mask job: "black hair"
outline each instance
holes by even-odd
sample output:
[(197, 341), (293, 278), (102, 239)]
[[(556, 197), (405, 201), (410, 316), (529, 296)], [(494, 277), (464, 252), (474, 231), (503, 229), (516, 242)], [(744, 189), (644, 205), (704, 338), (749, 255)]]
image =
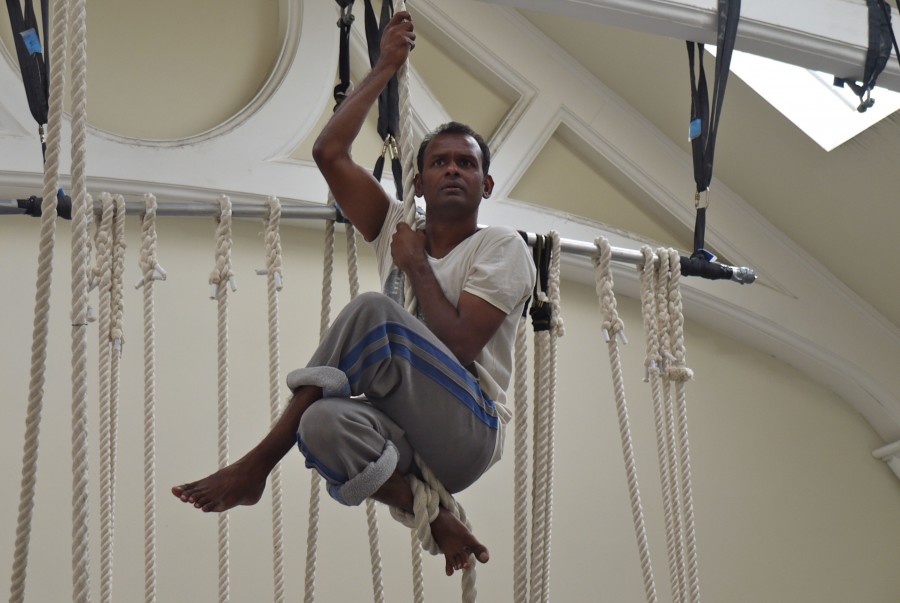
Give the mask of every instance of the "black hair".
[(431, 132), (426, 135), (420, 144), (417, 155), (417, 168), (420, 174), (423, 169), (425, 151), (429, 144), (438, 136), (445, 134), (452, 134), (469, 136), (476, 141), (481, 151), (483, 174), (486, 178), (489, 172), (490, 160), (490, 149), (482, 136), (474, 131), (470, 126), (454, 121), (452, 121), (441, 125)]

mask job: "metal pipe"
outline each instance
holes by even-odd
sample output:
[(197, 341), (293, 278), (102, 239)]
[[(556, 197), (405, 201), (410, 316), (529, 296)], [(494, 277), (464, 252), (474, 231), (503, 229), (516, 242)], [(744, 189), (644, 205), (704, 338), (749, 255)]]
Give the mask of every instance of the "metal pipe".
[[(734, 267), (712, 262), (699, 262), (695, 259), (681, 256), (682, 274), (718, 280), (729, 279), (742, 284), (752, 284), (757, 277), (751, 268)], [(215, 217), (219, 212), (219, 207), (217, 203), (194, 202), (170, 202), (162, 201), (158, 204), (157, 215), (164, 216)], [(336, 219), (337, 213), (334, 208), (323, 206), (283, 204), (282, 209), (282, 219), (309, 219), (332, 220)], [(598, 250), (593, 243), (569, 239), (560, 239), (560, 248), (563, 253), (588, 258), (595, 256)], [(265, 205), (254, 203), (235, 203), (232, 207), (232, 215), (237, 218), (263, 218), (267, 209)], [(644, 261), (641, 251), (625, 248), (611, 247), (612, 260), (619, 262), (638, 265)], [(0, 200), (0, 215), (22, 214), (26, 211), (23, 206), (31, 200)], [(140, 215), (144, 210), (144, 205), (139, 201), (127, 201), (125, 212)], [(534, 233), (523, 233), (528, 244), (532, 246), (536, 243), (538, 235)], [(32, 198), (32, 210), (36, 207), (39, 216), (40, 198)], [(101, 211), (99, 200), (95, 200), (95, 212)]]

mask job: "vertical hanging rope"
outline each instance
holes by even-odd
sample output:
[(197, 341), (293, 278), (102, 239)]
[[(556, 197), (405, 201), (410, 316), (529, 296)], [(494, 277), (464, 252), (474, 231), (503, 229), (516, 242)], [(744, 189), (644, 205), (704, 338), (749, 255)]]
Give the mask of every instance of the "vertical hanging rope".
[(667, 249), (657, 248), (658, 264), (656, 294), (657, 331), (660, 353), (660, 373), (663, 389), (663, 400), (665, 431), (665, 439), (669, 461), (668, 472), (668, 495), (674, 506), (673, 521), (673, 528), (675, 536), (675, 548), (676, 582), (672, 584), (673, 592), (677, 592), (678, 601), (687, 602), (686, 553), (683, 526), (683, 516), (680, 498), (680, 487), (679, 456), (677, 450), (675, 415), (671, 384), (666, 368), (671, 360), (670, 346), (668, 290), (670, 277), (670, 257)]
[(514, 531), (514, 602), (519, 603), (527, 602), (528, 592), (528, 567), (527, 563), (528, 543), (528, 452), (527, 433), (528, 429), (527, 372), (527, 321), (524, 317), (519, 320), (516, 336), (515, 353), (515, 372), (514, 395), (516, 412), (514, 416), (515, 428), (514, 501), (514, 525), (519, 527)]
[[(258, 272), (267, 276), (269, 371), (270, 422), (273, 426), (281, 415), (280, 388), (280, 340), (278, 292), (283, 288), (282, 251), (280, 232), (281, 204), (277, 197), (271, 196), (267, 200), (268, 212), (264, 219), (265, 233), (266, 269)], [(284, 603), (285, 595), (283, 494), (280, 465), (276, 465), (271, 474), (273, 559), (273, 574), (274, 602)]]
[[(401, 163), (403, 176), (404, 211), (405, 221), (411, 228), (416, 229), (416, 210), (414, 185), (415, 165), (415, 152), (413, 140), (412, 107), (409, 88), (409, 59), (400, 68), (397, 74), (400, 112), (400, 138), (399, 142)], [(405, 307), (410, 313), (415, 314), (417, 305), (411, 284), (408, 279), (404, 279), (404, 295)], [(399, 0), (396, 5), (396, 11), (401, 12), (407, 10), (405, 0)]]
[[(315, 599), (315, 577), (317, 557), (318, 528), (321, 493), (321, 477), (313, 470), (310, 474), (310, 496), (309, 501), (304, 599), (305, 603), (313, 603)], [(330, 324), (330, 318), (333, 284), (334, 260), (335, 228), (333, 220), (326, 220), (323, 256), (323, 271), (322, 294), (320, 312), (320, 341), (322, 340)], [(328, 207), (335, 207), (336, 203), (333, 194), (329, 191), (327, 203)]]
[(26, 413), (21, 484), (10, 586), (10, 603), (23, 603), (24, 597), (36, 481), (40, 424), (43, 402), (43, 390), (46, 373), (47, 345), (49, 330), (50, 292), (55, 244), (57, 209), (56, 189), (58, 180), (64, 88), (67, 55), (65, 42), (68, 18), (68, 0), (56, 0), (53, 4), (52, 25), (50, 46), (53, 50), (55, 58), (50, 80), (49, 110), (38, 259), (32, 340), (29, 391)]
[[(368, 533), (370, 548), (370, 562), (372, 570), (373, 599), (375, 603), (384, 603), (384, 594), (382, 568), (382, 562), (380, 552), (380, 539), (377, 518), (376, 502), (368, 497), (365, 502)], [(356, 234), (356, 230), (350, 222), (345, 223), (347, 251), (348, 273), (350, 296), (352, 300), (359, 295), (358, 248)]]
[(155, 416), (156, 402), (155, 317), (153, 283), (157, 280), (165, 280), (166, 274), (158, 262), (157, 255), (156, 215), (157, 209), (156, 198), (149, 193), (143, 196), (145, 211), (142, 222), (142, 243), (139, 262), (142, 278), (137, 284), (135, 288), (143, 288), (144, 330), (144, 521), (145, 603), (155, 603), (157, 595), (156, 550), (156, 434)]
[[(546, 456), (540, 453), (545, 443), (547, 422), (545, 402), (548, 396), (548, 384), (545, 378), (548, 372), (550, 331), (535, 331), (534, 340), (534, 416), (533, 439), (532, 510), (531, 535), (530, 602), (537, 603), (541, 600), (543, 589), (542, 557), (544, 553), (544, 533), (547, 509)], [(540, 296), (547, 297), (541, 291)]]
[[(672, 466), (673, 459), (669, 456), (665, 403), (663, 396), (660, 373), (662, 364), (657, 326), (656, 298), (657, 282), (656, 272), (659, 268), (660, 264), (650, 247), (645, 245), (640, 249), (644, 259), (640, 275), (642, 312), (643, 322), (646, 335), (645, 380), (650, 383), (653, 404), (657, 446), (657, 455), (659, 464), (665, 526), (668, 565), (674, 603), (683, 603), (683, 590), (679, 581), (678, 558), (678, 543), (675, 520), (676, 503), (672, 496), (673, 488), (671, 484)], [(667, 257), (664, 265), (668, 265)]]
[(684, 321), (680, 284), (680, 258), (677, 250), (669, 249), (670, 276), (668, 291), (670, 322), (670, 335), (672, 347), (672, 361), (667, 370), (667, 377), (675, 383), (676, 420), (681, 474), (681, 496), (685, 526), (685, 539), (687, 574), (687, 585), (691, 603), (700, 603), (700, 590), (693, 502), (685, 382), (693, 378), (693, 371), (685, 366)]
[(113, 545), (112, 475), (110, 419), (111, 369), (111, 356), (112, 352), (110, 338), (112, 303), (112, 266), (113, 220), (115, 209), (112, 197), (109, 193), (100, 193), (101, 213), (96, 216), (95, 248), (96, 258), (93, 284), (99, 288), (99, 326), (98, 330), (99, 346), (98, 358), (99, 376), (98, 386), (99, 390), (100, 476), (100, 529), (101, 535), (100, 558), (100, 598), (103, 603), (111, 601)]
[(546, 457), (545, 468), (545, 516), (543, 528), (543, 554), (541, 560), (542, 583), (541, 602), (546, 603), (550, 602), (550, 571), (555, 446), (555, 433), (558, 339), (565, 334), (564, 323), (561, 315), (560, 266), (561, 252), (559, 234), (555, 231), (550, 231), (549, 236), (551, 247), (548, 287), (548, 300), (551, 306), (551, 320), (548, 344), (545, 381), (547, 393), (545, 417), (544, 441), (545, 445), (540, 454)]
[(619, 424), (634, 526), (637, 541), (646, 597), (649, 603), (656, 603), (657, 596), (641, 502), (626, 402), (620, 356), (618, 346), (619, 337), (626, 343), (623, 330), (625, 326), (618, 315), (610, 266), (611, 256), (611, 249), (607, 240), (602, 237), (595, 240), (599, 253), (593, 259), (596, 272), (596, 288), (604, 320), (602, 328), (605, 340), (607, 341)]
[[(220, 469), (228, 465), (228, 415), (229, 393), (228, 370), (228, 285), (236, 292), (236, 288), (231, 263), (232, 233), (231, 225), (232, 211), (230, 198), (222, 194), (219, 199), (220, 207), (216, 233), (216, 265), (209, 278), (213, 293), (212, 298), (217, 301), (218, 311), (218, 461)], [(228, 512), (218, 514), (219, 591), (219, 602), (224, 603), (230, 600), (229, 543), (229, 529)]]
[(73, 602), (80, 603), (90, 601), (89, 576), (89, 551), (88, 498), (89, 475), (88, 467), (87, 352), (86, 327), (87, 323), (89, 238), (88, 225), (92, 204), (86, 189), (87, 90), (86, 71), (86, 0), (73, 0), (70, 9), (72, 17), (70, 42), (71, 46), (72, 93), (72, 287), (72, 433), (73, 515), (72, 538)]

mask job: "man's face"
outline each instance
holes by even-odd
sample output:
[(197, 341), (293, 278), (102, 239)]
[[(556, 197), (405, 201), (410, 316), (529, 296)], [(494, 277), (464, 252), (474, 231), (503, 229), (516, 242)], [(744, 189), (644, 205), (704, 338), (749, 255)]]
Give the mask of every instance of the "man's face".
[(424, 196), (430, 217), (463, 215), (467, 216), (477, 212), (481, 199), (489, 195), (493, 187), (492, 179), (483, 175), (481, 150), (478, 144), (472, 137), (461, 134), (439, 134), (429, 144), (424, 152), (422, 172), (416, 179), (416, 193), (420, 196)]

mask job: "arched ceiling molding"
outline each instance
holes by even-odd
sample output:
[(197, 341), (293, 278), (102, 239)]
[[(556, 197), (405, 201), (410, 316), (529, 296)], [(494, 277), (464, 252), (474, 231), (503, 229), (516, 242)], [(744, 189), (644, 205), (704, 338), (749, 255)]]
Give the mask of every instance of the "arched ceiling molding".
[[(868, 46), (868, 10), (865, 2), (849, 2), (845, 0), (757, 0), (742, 4), (742, 17), (736, 42), (737, 49), (784, 62), (850, 79), (861, 80)], [(487, 3), (531, 10), (588, 20), (683, 40), (691, 40), (712, 44), (716, 42), (717, 0), (481, 0)], [(900, 65), (891, 60), (879, 79), (879, 85), (900, 92)], [(895, 24), (898, 17), (897, 11), (889, 6)]]
[[(752, 342), (838, 391), (863, 414), (886, 440), (900, 439), (900, 372), (895, 370), (896, 358), (900, 358), (900, 331), (742, 200), (721, 181), (713, 181), (712, 243), (732, 258), (744, 258), (770, 282), (790, 291), (789, 295), (770, 287), (737, 285), (691, 279), (685, 283), (686, 295), (697, 302), (688, 314), (702, 322), (730, 325), (728, 331), (741, 340)], [(560, 107), (589, 129), (582, 136), (604, 142), (607, 160), (634, 170), (628, 175), (678, 221), (693, 225), (692, 158), (562, 51), (515, 11), (468, 0), (441, 3), (456, 25), (479, 39), (493, 39), (492, 46), (503, 60), (513, 63), (539, 93), (496, 154), (495, 171), (501, 198), (506, 196), (561, 120)], [(520, 224), (501, 212), (512, 207), (502, 201), (485, 205), (483, 219)], [(564, 223), (557, 230), (571, 239), (574, 229)], [(758, 332), (771, 335), (760, 339)]]
[[(509, 134), (527, 110), (537, 92), (534, 86), (509, 62), (500, 57), (493, 49), (492, 45), (473, 35), (467, 30), (459, 26), (435, 1), (416, 2), (412, 8), (414, 18), (423, 17), (417, 21), (423, 29), (478, 78), (504, 90), (504, 94), (516, 99), (489, 141), (490, 149), (497, 149), (503, 145)], [(430, 129), (443, 122), (430, 124)]]
[[(285, 34), (284, 55), (279, 58), (281, 82), (270, 82), (268, 98), (257, 98), (239, 118), (230, 119), (224, 129), (214, 129), (215, 135), (171, 143), (162, 147), (116, 137), (94, 130), (89, 133), (88, 146), (92, 187), (98, 182), (116, 180), (126, 183), (124, 192), (151, 189), (156, 183), (262, 194), (275, 194), (289, 198), (317, 198), (324, 187), (314, 184), (319, 178), (307, 178), (315, 168), (304, 168), (282, 161), (310, 131), (331, 93), (334, 60), (310, 60), (310, 57), (336, 57), (338, 41), (337, 28), (323, 26), (335, 23), (337, 5), (320, 2), (294, 2), (285, 0), (282, 4), (284, 8)], [(40, 182), (40, 153), (33, 153), (34, 139), (13, 140), (13, 147), (20, 150), (3, 167), (4, 172), (31, 174)], [(23, 94), (2, 101), (11, 113), (28, 116)], [(21, 88), (21, 82), (9, 61), (0, 61), (1, 79), (16, 78), (16, 89)], [(305, 115), (298, 112), (298, 107), (311, 108)], [(64, 135), (64, 148), (68, 148), (68, 131)], [(63, 160), (64, 172), (68, 163), (67, 156)]]

